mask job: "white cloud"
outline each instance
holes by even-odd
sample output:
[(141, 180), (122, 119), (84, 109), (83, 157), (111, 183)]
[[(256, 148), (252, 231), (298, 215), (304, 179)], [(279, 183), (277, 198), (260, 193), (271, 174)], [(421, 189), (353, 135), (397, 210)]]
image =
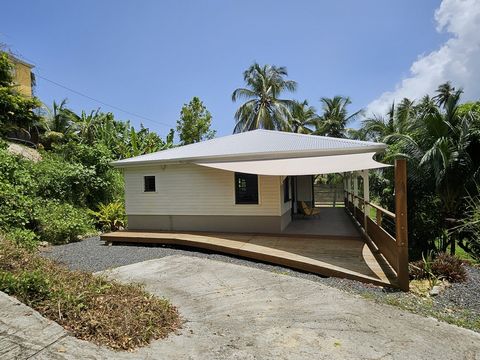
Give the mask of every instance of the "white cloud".
[(367, 112), (384, 113), (393, 100), (397, 102), (406, 97), (416, 100), (426, 94), (433, 94), (438, 85), (450, 80), (455, 87), (463, 87), (464, 91), (463, 100), (475, 100), (480, 98), (480, 0), (444, 0), (435, 12), (436, 28), (438, 32), (446, 31), (452, 35), (440, 48), (426, 55), (421, 56), (410, 66), (410, 75), (396, 85), (395, 90), (385, 92), (367, 106)]

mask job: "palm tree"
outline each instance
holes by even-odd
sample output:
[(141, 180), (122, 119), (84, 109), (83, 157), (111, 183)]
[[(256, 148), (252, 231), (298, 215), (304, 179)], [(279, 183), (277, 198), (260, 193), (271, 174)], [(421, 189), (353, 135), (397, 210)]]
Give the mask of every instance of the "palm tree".
[(311, 127), (315, 127), (318, 121), (318, 116), (314, 107), (308, 105), (308, 100), (301, 102), (294, 100), (292, 105), (291, 112), (291, 120), (290, 118), (291, 125), (290, 125), (292, 132), (297, 133), (309, 134), (313, 131)]
[(375, 141), (390, 142), (395, 139), (395, 135), (402, 134), (409, 134), (414, 124), (414, 119), (415, 111), (414, 102), (406, 98), (405, 97), (397, 107), (393, 101), (385, 117), (374, 114), (373, 116), (362, 121), (362, 127), (369, 138)]
[(59, 105), (54, 100), (52, 109), (45, 105), (43, 106), (45, 111), (45, 125), (46, 129), (45, 136), (50, 143), (54, 142), (58, 142), (64, 139), (64, 138), (73, 134), (75, 130), (75, 120), (78, 116), (72, 111), (66, 107), (67, 99), (63, 99)]
[(350, 97), (336, 96), (332, 98), (328, 98), (324, 97), (320, 99), (322, 106), (323, 114), (320, 116), (317, 128), (314, 133), (317, 135), (336, 137), (342, 138), (346, 137), (346, 126), (361, 114), (362, 114), (362, 109), (348, 116), (347, 107), (351, 102)]
[(244, 73), (244, 80), (247, 86), (246, 88), (238, 88), (232, 94), (232, 101), (243, 99), (247, 100), (238, 109), (235, 114), (236, 125), (235, 123), (234, 133), (237, 133), (261, 128), (264, 129), (289, 131), (290, 127), (289, 120), (291, 115), (290, 108), (293, 104), (292, 100), (279, 99), (279, 96), (285, 91), (295, 91), (297, 85), (295, 81), (284, 79), (288, 75), (286, 67), (278, 67), (271, 65), (260, 66), (258, 63), (253, 63)]
[(433, 99), (440, 107), (444, 107), (451, 96), (460, 96), (463, 91), (462, 89), (455, 90), (457, 89), (451, 85), (451, 82), (447, 81), (446, 83), (442, 84), (438, 87), (436, 91), (437, 95), (433, 97)]
[[(442, 101), (443, 110), (438, 107), (427, 107), (425, 111), (418, 116), (415, 136), (404, 134), (398, 134), (394, 136), (399, 140), (405, 154), (415, 162), (423, 173), (424, 178), (432, 178), (435, 182), (435, 190), (441, 200), (446, 228), (450, 228), (454, 225), (462, 199), (470, 182), (474, 181), (479, 172), (478, 165), (474, 165), (471, 147), (480, 140), (480, 131), (475, 130), (473, 123), (474, 119), (469, 116), (460, 117), (457, 111), (461, 92), (456, 91)], [(451, 238), (451, 252), (455, 253), (455, 239)], [(440, 250), (445, 251), (448, 244), (445, 240), (441, 246)]]

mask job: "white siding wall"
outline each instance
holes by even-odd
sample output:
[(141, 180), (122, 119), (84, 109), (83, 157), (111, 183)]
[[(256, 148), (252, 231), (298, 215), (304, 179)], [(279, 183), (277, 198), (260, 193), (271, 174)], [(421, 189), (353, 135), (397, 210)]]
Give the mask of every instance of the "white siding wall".
[[(277, 176), (259, 176), (259, 205), (235, 205), (234, 173), (226, 171), (204, 167), (192, 164), (180, 165), (155, 166), (128, 168), (124, 168), (125, 185), (126, 211), (128, 215), (257, 215), (281, 216), (281, 178)], [(143, 192), (144, 181), (143, 176), (154, 175), (156, 179), (156, 193)]]

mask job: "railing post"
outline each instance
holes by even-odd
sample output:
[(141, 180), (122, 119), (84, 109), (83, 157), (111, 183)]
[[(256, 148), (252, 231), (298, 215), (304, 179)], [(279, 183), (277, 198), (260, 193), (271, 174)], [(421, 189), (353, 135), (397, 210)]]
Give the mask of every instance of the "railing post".
[(395, 211), (396, 215), (395, 219), (397, 252), (398, 262), (398, 272), (397, 274), (400, 288), (405, 291), (409, 291), (408, 253), (408, 240), (407, 217), (407, 176), (406, 159), (397, 159), (395, 162)]
[(369, 175), (368, 170), (363, 170), (362, 175), (363, 181), (363, 185), (364, 211), (364, 228), (366, 233), (368, 234), (367, 227), (367, 221), (369, 216), (370, 210), (368, 203), (370, 201), (369, 194)]
[(353, 183), (353, 193), (355, 196), (354, 201), (354, 205), (357, 206), (358, 206), (358, 177), (356, 173), (352, 173), (354, 174)]
[(376, 222), (379, 227), (383, 226), (382, 225), (382, 212), (380, 210), (376, 209)]

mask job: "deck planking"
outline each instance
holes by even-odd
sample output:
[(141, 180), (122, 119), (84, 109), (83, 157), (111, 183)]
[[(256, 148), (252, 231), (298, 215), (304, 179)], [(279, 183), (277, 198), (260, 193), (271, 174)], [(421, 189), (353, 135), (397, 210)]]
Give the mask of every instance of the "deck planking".
[(396, 281), (395, 274), (381, 256), (373, 252), (367, 244), (360, 238), (348, 236), (343, 238), (337, 235), (330, 237), (324, 235), (316, 237), (308, 234), (304, 236), (300, 235), (249, 234), (207, 233), (194, 232), (130, 231), (121, 231), (101, 235), (101, 239), (109, 243), (149, 243), (182, 246), (205, 249), (284, 266), (325, 276), (332, 276), (351, 279), (383, 286), (389, 286), (396, 287)]

